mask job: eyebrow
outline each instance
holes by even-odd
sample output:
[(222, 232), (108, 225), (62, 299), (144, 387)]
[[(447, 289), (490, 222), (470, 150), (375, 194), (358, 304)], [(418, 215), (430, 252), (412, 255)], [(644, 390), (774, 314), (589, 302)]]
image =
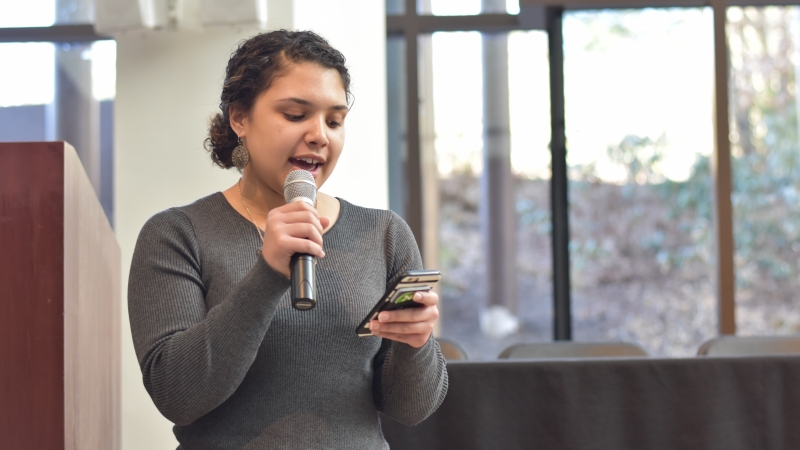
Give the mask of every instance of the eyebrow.
[[(299, 98), (291, 97), (289, 98), (285, 98), (277, 101), (280, 102), (291, 102), (299, 104), (305, 106), (313, 106), (313, 103), (307, 100)], [(350, 110), (346, 105), (335, 105), (330, 109), (337, 110)]]

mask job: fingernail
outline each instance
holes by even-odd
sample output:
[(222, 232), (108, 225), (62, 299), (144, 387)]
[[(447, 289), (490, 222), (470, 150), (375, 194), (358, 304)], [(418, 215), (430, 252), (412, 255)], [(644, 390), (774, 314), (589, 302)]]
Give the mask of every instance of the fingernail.
[(371, 324), (370, 328), (372, 332), (378, 331), (380, 328), (380, 324), (376, 322), (372, 324)]
[(422, 295), (419, 293), (415, 293), (413, 297), (413, 300), (418, 301), (416, 300), (421, 300)]
[(383, 312), (379, 314), (379, 321), (384, 322), (388, 320), (389, 318), (389, 317), (388, 313), (384, 312)]

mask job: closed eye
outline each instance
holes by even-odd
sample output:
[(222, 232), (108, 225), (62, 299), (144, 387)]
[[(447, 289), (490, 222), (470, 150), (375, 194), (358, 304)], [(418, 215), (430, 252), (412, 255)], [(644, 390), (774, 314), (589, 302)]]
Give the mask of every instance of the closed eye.
[(284, 114), (284, 115), (287, 119), (288, 120), (295, 122), (303, 120), (304, 116), (302, 115), (298, 115)]

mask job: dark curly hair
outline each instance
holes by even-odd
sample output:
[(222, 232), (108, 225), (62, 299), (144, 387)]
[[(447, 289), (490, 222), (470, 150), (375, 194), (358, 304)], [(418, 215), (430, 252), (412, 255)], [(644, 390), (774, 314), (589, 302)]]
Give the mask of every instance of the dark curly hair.
[(312, 62), (324, 67), (337, 70), (343, 83), (348, 104), (351, 100), (350, 77), (343, 54), (335, 49), (322, 37), (311, 31), (297, 31), (280, 30), (259, 34), (241, 42), (229, 59), (219, 107), (221, 112), (212, 117), (207, 138), (203, 145), (208, 150), (214, 163), (225, 169), (233, 167), (231, 156), (234, 149), (238, 144), (238, 137), (230, 125), (229, 109), (233, 107), (249, 112), (258, 96), (269, 88), (272, 82), (286, 68), (288, 63)]

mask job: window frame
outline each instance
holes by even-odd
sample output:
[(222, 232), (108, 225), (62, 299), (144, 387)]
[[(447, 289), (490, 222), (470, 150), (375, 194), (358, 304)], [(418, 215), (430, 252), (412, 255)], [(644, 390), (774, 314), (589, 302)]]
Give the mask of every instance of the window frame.
[[(553, 262), (553, 340), (571, 340), (572, 332), (569, 240), (568, 193), (564, 100), (563, 15), (565, 11), (608, 9), (632, 9), (686, 7), (712, 7), (714, 19), (714, 62), (715, 70), (714, 93), (714, 147), (712, 158), (714, 237), (716, 257), (715, 280), (718, 308), (718, 333), (723, 336), (736, 334), (735, 313), (735, 280), (733, 226), (731, 196), (731, 170), (728, 110), (729, 106), (728, 51), (726, 29), (726, 8), (733, 6), (800, 6), (800, 1), (796, 0), (520, 0), (520, 14), (482, 14), (466, 16), (438, 16), (418, 14), (418, 0), (404, 0), (404, 15), (387, 15), (386, 24), (387, 36), (403, 36), (405, 44), (405, 85), (406, 105), (419, 105), (418, 58), (418, 36), (443, 31), (509, 32), (519, 30), (542, 30), (547, 32), (550, 70), (552, 175), (551, 180), (551, 203)], [(427, 247), (424, 226), (424, 183), (419, 108), (406, 107), (405, 203), (403, 207), (406, 219), (416, 238), (424, 260), (431, 257), (424, 252)]]

